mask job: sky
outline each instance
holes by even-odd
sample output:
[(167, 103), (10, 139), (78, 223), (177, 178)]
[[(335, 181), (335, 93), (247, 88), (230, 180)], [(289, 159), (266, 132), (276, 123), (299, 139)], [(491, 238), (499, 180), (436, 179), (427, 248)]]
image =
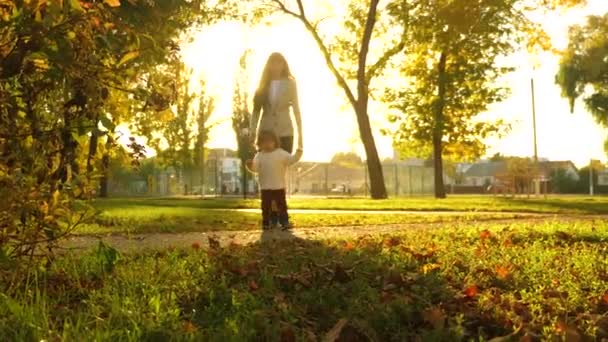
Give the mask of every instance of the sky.
[[(192, 41), (183, 46), (182, 51), (185, 63), (195, 70), (195, 75), (206, 80), (209, 92), (216, 97), (218, 105), (210, 120), (218, 123), (210, 134), (209, 147), (236, 147), (235, 137), (230, 124), (232, 91), (240, 56), (246, 48), (251, 50), (249, 65), (249, 91), (253, 92), (267, 57), (271, 53), (277, 51), (285, 55), (297, 81), (303, 120), (304, 142), (304, 161), (327, 161), (337, 152), (356, 152), (363, 156), (363, 148), (359, 138), (355, 117), (352, 108), (348, 105), (344, 94), (329, 71), (315, 43), (307, 32), (297, 20), (283, 16), (275, 16), (254, 27), (247, 27), (242, 24), (233, 22), (221, 22), (205, 28), (195, 34)], [(530, 83), (530, 78), (534, 77), (536, 94), (538, 154), (540, 158), (555, 160), (572, 160), (578, 167), (587, 164), (591, 158), (607, 161), (603, 147), (608, 131), (597, 125), (581, 103), (576, 104), (575, 113), (570, 113), (568, 101), (560, 96), (560, 90), (554, 81), (558, 66), (558, 57), (549, 53), (540, 55), (537, 69), (531, 67), (530, 57), (525, 52), (517, 52), (506, 58), (518, 70), (504, 78), (513, 94), (505, 101), (492, 107), (486, 116), (503, 118), (513, 126), (506, 138), (487, 140), (489, 146), (488, 155), (499, 153), (506, 155), (533, 156), (533, 138)], [(547, 13), (541, 21), (551, 38), (555, 48), (562, 49), (567, 45), (567, 30), (570, 25), (584, 22), (586, 15), (608, 13), (608, 0), (588, 0), (588, 6), (559, 13)], [(380, 134), (380, 129), (389, 127), (386, 118), (386, 113), (378, 103), (371, 103), (370, 114), (375, 133), (377, 147), (382, 158), (394, 156), (391, 138)], [(319, 11), (326, 11), (330, 6), (310, 6)], [(321, 3), (336, 0), (314, 0)], [(333, 20), (340, 15), (335, 13)]]

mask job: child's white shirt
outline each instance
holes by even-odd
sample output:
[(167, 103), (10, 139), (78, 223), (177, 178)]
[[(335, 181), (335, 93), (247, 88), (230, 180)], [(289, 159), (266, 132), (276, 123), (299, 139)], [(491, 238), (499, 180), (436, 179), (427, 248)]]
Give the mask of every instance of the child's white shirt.
[(277, 190), (286, 189), (286, 178), (288, 167), (293, 164), (299, 161), (302, 156), (302, 151), (298, 149), (293, 156), (281, 148), (278, 148), (271, 152), (265, 152), (261, 151), (257, 153), (253, 160), (252, 171), (258, 173), (258, 181), (262, 190)]

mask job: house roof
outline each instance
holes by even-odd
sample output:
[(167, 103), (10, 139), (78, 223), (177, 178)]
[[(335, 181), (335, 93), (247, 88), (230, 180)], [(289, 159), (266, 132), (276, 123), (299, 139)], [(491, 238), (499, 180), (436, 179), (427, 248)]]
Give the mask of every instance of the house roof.
[(507, 171), (507, 166), (506, 162), (502, 161), (496, 162), (486, 162), (473, 164), (469, 168), (465, 173), (465, 177), (490, 177), (495, 176), (500, 173), (503, 173)]
[(571, 161), (540, 161), (539, 165), (541, 169), (553, 171), (559, 169), (563, 169), (565, 170), (570, 168), (576, 171), (577, 169), (573, 162)]
[[(495, 162), (485, 162), (473, 164), (465, 173), (465, 177), (491, 177), (499, 174), (508, 172), (508, 161), (497, 161)], [(570, 161), (539, 161), (539, 168), (541, 172), (548, 176), (558, 169), (565, 170), (571, 169), (576, 171), (577, 169), (575, 165)]]

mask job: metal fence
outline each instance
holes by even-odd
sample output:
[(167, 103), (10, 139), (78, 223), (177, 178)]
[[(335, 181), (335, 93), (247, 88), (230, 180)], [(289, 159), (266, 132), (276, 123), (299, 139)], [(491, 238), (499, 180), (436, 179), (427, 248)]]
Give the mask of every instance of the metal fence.
[[(230, 197), (243, 195), (243, 173), (239, 162), (235, 164), (231, 161), (228, 165), (216, 162), (209, 163), (204, 171), (195, 169), (178, 171), (171, 169), (167, 169), (144, 178), (132, 178), (127, 181), (120, 181), (116, 179), (111, 179), (110, 186), (110, 195), (115, 196), (159, 196), (202, 195), (214, 197)], [(289, 194), (293, 196), (361, 196), (365, 197), (369, 196), (369, 178), (366, 165), (344, 165), (328, 163), (319, 163), (301, 162), (291, 167), (288, 174), (287, 181)], [(386, 185), (389, 196), (410, 196), (429, 195), (433, 193), (433, 169), (426, 166), (396, 164), (383, 164), (383, 171)], [(247, 173), (247, 194), (254, 197), (257, 190), (255, 176)]]

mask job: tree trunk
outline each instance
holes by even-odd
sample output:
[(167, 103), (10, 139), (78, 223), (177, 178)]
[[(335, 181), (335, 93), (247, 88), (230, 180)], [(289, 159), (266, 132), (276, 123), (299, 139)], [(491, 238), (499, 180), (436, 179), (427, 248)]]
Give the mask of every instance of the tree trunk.
[(109, 176), (110, 158), (109, 151), (112, 147), (113, 141), (112, 137), (108, 134), (107, 137), (104, 155), (102, 157), (101, 166), (101, 170), (102, 176), (100, 180), (100, 193), (99, 197), (104, 198), (109, 198)]
[(373, 199), (387, 199), (387, 193), (384, 181), (383, 171), (380, 158), (379, 158), (367, 111), (367, 105), (365, 103), (358, 106), (357, 111), (357, 118), (360, 134), (365, 150), (367, 158), (367, 168), (369, 173), (370, 185), (370, 192)]
[(377, 8), (379, 0), (372, 0), (370, 4), (365, 27), (358, 58), (357, 85), (357, 100), (355, 103), (355, 109), (361, 138), (366, 152), (368, 169), (370, 178), (371, 196), (374, 199), (385, 199), (388, 197), (384, 181), (384, 177), (381, 162), (377, 150), (368, 114), (368, 106), (369, 96), (368, 81), (366, 72), (367, 68), (367, 59), (374, 26), (376, 22)]
[(435, 105), (434, 122), (433, 135), (432, 139), (433, 144), (434, 178), (434, 186), (435, 198), (441, 199), (446, 197), (443, 175), (442, 149), (443, 150), (442, 142), (444, 126), (444, 114), (446, 86), (446, 68), (447, 54), (442, 51), (438, 65), (438, 97)]
[[(379, 0), (371, 0), (369, 6), (358, 58), (357, 83), (357, 98), (344, 77), (337, 68), (332, 59), (332, 54), (324, 42), (315, 25), (309, 21), (304, 12), (303, 0), (297, 0), (297, 4), (299, 9), (299, 14), (289, 10), (282, 1), (278, 0), (272, 1), (277, 4), (282, 11), (300, 20), (313, 37), (319, 48), (325, 60), (328, 67), (335, 77), (339, 86), (343, 89), (350, 103), (355, 111), (359, 127), (360, 136), (364, 146), (367, 158), (367, 165), (370, 179), (371, 197), (375, 199), (386, 199), (387, 195), (382, 168), (373, 136), (367, 110), (368, 100), (369, 96), (368, 89), (368, 83), (374, 73), (368, 74), (367, 69), (367, 60), (369, 48), (377, 18), (377, 8), (379, 4)], [(396, 53), (400, 50), (396, 50), (391, 53)]]

